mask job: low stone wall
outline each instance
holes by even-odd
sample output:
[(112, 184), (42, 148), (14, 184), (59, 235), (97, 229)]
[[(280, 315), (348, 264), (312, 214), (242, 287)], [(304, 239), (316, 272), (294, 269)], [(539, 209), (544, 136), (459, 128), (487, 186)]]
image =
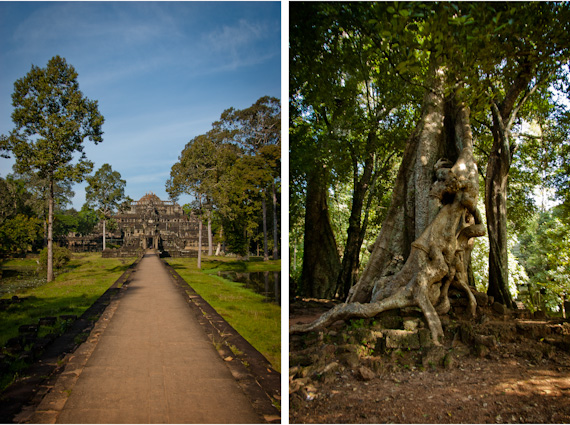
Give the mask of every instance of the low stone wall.
[(102, 251), (102, 258), (113, 258), (134, 257), (138, 257), (142, 256), (142, 250), (138, 249), (137, 250), (115, 249), (110, 249), (108, 248)]
[(168, 251), (162, 251), (160, 255), (160, 257), (165, 258), (190, 258), (197, 257), (197, 251), (191, 250), (170, 250)]

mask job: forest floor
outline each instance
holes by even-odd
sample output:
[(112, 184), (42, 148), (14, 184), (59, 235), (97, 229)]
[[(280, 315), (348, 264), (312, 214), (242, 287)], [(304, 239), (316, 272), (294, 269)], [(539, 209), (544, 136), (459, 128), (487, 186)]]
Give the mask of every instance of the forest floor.
[[(386, 348), (386, 323), (399, 321), (378, 319), (338, 322), (325, 331), (291, 336), (290, 352), (290, 423), (570, 423), (570, 325), (569, 321), (522, 318), (516, 314), (498, 314), (491, 307), (478, 308), (478, 317), (470, 321), (453, 312), (442, 320), (446, 337), (443, 348), (424, 346)], [(333, 306), (331, 301), (297, 300), (291, 305), (290, 324), (310, 322)], [(486, 345), (473, 342), (473, 335), (481, 335)], [(401, 318), (415, 312), (396, 312)], [(420, 329), (425, 326), (420, 318)]]

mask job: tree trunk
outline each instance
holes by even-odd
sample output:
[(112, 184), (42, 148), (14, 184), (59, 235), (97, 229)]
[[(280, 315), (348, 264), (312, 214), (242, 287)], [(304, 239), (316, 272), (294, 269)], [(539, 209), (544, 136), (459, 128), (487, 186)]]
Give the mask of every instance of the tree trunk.
[(106, 248), (106, 219), (103, 219), (103, 240), (102, 238), (103, 244), (103, 250), (107, 249)]
[(50, 175), (49, 184), (48, 207), (48, 216), (47, 239), (47, 247), (48, 251), (47, 260), (47, 282), (51, 282), (54, 280), (53, 265), (53, 226), (54, 204), (54, 184), (53, 177)]
[[(507, 91), (503, 100), (499, 105), (492, 103), (492, 110), (493, 124), (491, 129), (493, 136), (493, 144), (487, 167), (485, 202), (489, 240), (489, 284), (487, 293), (495, 298), (499, 302), (510, 308), (514, 305), (509, 289), (508, 280), (507, 212), (507, 198), (508, 178), (511, 162), (510, 129), (520, 109), (540, 84), (536, 83), (531, 89), (528, 88), (533, 76), (532, 65), (527, 61), (523, 61), (519, 73)], [(526, 91), (525, 95), (519, 100), (521, 94)]]
[(264, 246), (264, 261), (268, 261), (269, 259), (268, 248), (267, 227), (267, 214), (266, 199), (265, 195), (266, 195), (265, 189), (262, 193), (262, 204), (263, 224)]
[(362, 211), (366, 194), (370, 186), (373, 174), (374, 164), (374, 155), (373, 148), (376, 137), (374, 130), (368, 134), (368, 156), (365, 161), (363, 169), (362, 175), (359, 179), (358, 163), (354, 159), (353, 191), (351, 213), (349, 220), (349, 225), (347, 231), (347, 240), (343, 256), (342, 263), (337, 282), (337, 293), (339, 297), (344, 298), (348, 295), (350, 289), (354, 284), (359, 269), (360, 251), (362, 243), (361, 232), (362, 234), (361, 221)]
[(449, 312), (448, 288), (452, 285), (464, 291), (469, 299), (469, 312), (474, 316), (476, 309), (476, 300), (467, 283), (466, 253), (473, 238), (484, 235), (485, 231), (477, 205), (479, 178), (473, 155), (472, 137), (468, 109), (452, 97), (444, 99), (445, 71), (432, 62), (430, 69), (429, 89), (424, 98), (424, 107), (420, 123), (408, 141), (395, 186), (391, 205), (367, 266), (357, 285), (352, 288), (347, 303), (337, 306), (312, 323), (290, 327), (292, 332), (306, 332), (330, 325), (340, 319), (355, 317), (372, 317), (386, 310), (413, 306), (421, 309), (430, 329), (433, 342), (439, 346), (443, 333), (439, 315)]
[[(379, 235), (374, 244), (368, 264), (358, 282), (351, 290), (348, 298), (348, 302), (370, 302), (374, 280), (385, 273), (392, 274), (401, 268), (411, 251), (411, 244), (423, 231), (435, 212), (430, 206), (429, 193), (433, 178), (433, 168), (439, 157), (446, 156), (452, 161), (457, 158), (457, 148), (447, 149), (444, 129), (445, 107), (443, 90), (444, 72), (432, 64), (431, 69), (432, 76), (430, 87), (425, 96), (422, 116), (412, 135), (408, 139), (392, 194), (392, 200)], [(452, 151), (446, 155), (447, 150)]]
[(276, 260), (280, 258), (279, 252), (279, 248), (280, 244), (279, 245), (278, 228), (278, 211), (277, 194), (275, 182), (274, 181), (272, 185), (273, 203), (273, 237), (274, 241), (273, 252), (273, 259)]
[(208, 216), (207, 228), (208, 234), (208, 255), (211, 256), (213, 255), (213, 247), (212, 226), (212, 221), (211, 214), (212, 216), (212, 212), (210, 209)]
[(199, 228), (198, 243), (197, 264), (198, 269), (201, 269), (202, 246), (202, 235), (203, 227), (201, 209), (202, 211), (202, 203), (201, 196), (200, 194), (198, 198), (200, 211), (199, 220)]
[(506, 305), (507, 307), (512, 308), (513, 302), (508, 287), (507, 215), (507, 184), (510, 165), (510, 156), (508, 148), (508, 142), (501, 137), (496, 137), (493, 144), (493, 149), (489, 158), (487, 169), (485, 202), (489, 240), (489, 283), (487, 294), (494, 297), (496, 301)]
[(310, 174), (307, 180), (307, 186), (303, 264), (301, 279), (302, 291), (306, 296), (317, 298), (333, 298), (340, 265), (335, 237), (330, 222), (327, 201), (328, 186), (319, 172), (317, 164), (317, 171)]

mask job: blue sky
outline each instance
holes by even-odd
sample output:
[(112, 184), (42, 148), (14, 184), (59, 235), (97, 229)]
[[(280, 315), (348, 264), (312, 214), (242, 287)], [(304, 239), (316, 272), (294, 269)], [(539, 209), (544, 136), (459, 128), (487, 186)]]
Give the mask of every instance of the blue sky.
[[(94, 171), (107, 162), (127, 181), (126, 194), (137, 200), (150, 191), (167, 200), (165, 185), (171, 168), (186, 143), (195, 136), (207, 132), (223, 111), (229, 107), (246, 108), (265, 95), (281, 98), (281, 6), (279, 2), (0, 2), (0, 134), (7, 134), (13, 127), (11, 97), (14, 82), (30, 71), (32, 63), (43, 68), (55, 54), (64, 57), (77, 71), (80, 88), (85, 96), (99, 102), (99, 109), (105, 118), (103, 143), (97, 145), (85, 140), (87, 158), (94, 162)], [(85, 200), (84, 184), (74, 185), (73, 207), (80, 209)], [(13, 160), (0, 159), (0, 174), (3, 178), (12, 171)], [(181, 197), (180, 203), (188, 202), (188, 197)]]

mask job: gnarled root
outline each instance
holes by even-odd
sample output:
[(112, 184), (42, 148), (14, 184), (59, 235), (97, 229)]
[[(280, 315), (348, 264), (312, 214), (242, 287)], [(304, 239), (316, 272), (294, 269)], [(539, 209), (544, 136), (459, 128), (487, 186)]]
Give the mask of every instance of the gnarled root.
[(318, 319), (311, 323), (305, 324), (294, 325), (290, 327), (290, 333), (295, 333), (308, 332), (324, 328), (339, 320), (344, 320), (350, 318), (370, 318), (375, 316), (384, 311), (397, 308), (407, 307), (413, 305), (412, 300), (406, 295), (406, 291), (402, 290), (390, 297), (380, 301), (362, 304), (358, 302), (341, 304), (336, 306), (324, 314)]

